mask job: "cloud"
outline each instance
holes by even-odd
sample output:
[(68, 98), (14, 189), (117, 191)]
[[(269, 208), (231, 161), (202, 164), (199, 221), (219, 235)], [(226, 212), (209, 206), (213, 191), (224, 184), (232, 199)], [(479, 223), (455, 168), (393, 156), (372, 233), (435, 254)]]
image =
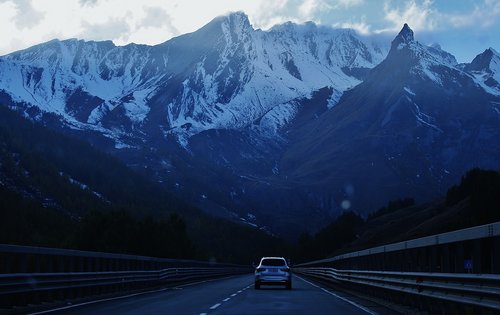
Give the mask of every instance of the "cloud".
[(18, 0), (14, 1), (4, 0), (0, 0), (0, 3), (5, 3), (9, 2), (13, 4), (15, 8), (16, 14), (13, 18), (16, 25), (19, 29), (30, 29), (38, 25), (44, 17), (44, 13), (34, 9), (32, 5), (32, 0)]
[(367, 24), (365, 21), (365, 16), (362, 16), (361, 20), (357, 22), (349, 22), (337, 23), (333, 25), (334, 27), (347, 28), (353, 29), (357, 32), (362, 35), (368, 35), (372, 34), (371, 27), (371, 25)]
[(107, 21), (103, 23), (91, 24), (85, 21), (82, 21), (83, 32), (78, 36), (86, 39), (99, 40), (115, 40), (119, 39), (127, 41), (130, 36), (131, 28), (127, 21), (127, 16), (122, 18), (112, 18)]
[(497, 24), (500, 16), (500, 0), (484, 0), (481, 2), (475, 2), (473, 10), (465, 13), (445, 13), (435, 9), (433, 0), (424, 0), (419, 2), (416, 0), (410, 0), (405, 3), (404, 8), (396, 7), (391, 7), (392, 2), (386, 1), (384, 5), (385, 20), (390, 22), (391, 26), (374, 31), (378, 33), (389, 31), (398, 31), (404, 23), (408, 23), (413, 30), (422, 31), (439, 31), (476, 26), (482, 28), (488, 28)]
[(256, 27), (266, 29), (277, 24), (288, 21), (292, 18), (285, 13), (285, 9), (288, 4), (289, 0), (277, 0), (275, 1), (262, 1), (249, 15), (253, 23)]
[(319, 15), (323, 15), (333, 10), (342, 10), (349, 9), (356, 6), (363, 4), (366, 0), (303, 0), (298, 7), (296, 15), (299, 20), (303, 21), (307, 20), (311, 20), (322, 23), (318, 18)]
[(364, 3), (364, 0), (338, 0), (338, 4), (344, 7), (351, 7), (360, 5)]
[(485, 0), (481, 5), (475, 4), (473, 11), (466, 14), (449, 14), (445, 16), (450, 25), (456, 28), (459, 28), (472, 26), (489, 27), (497, 23), (498, 19), (500, 15), (500, 1), (492, 0)]
[(299, 7), (299, 14), (300, 12), (302, 18), (307, 19), (311, 19), (317, 11), (322, 10), (323, 10), (327, 11), (332, 9), (333, 7), (327, 1), (321, 0), (305, 0)]
[(97, 4), (98, 0), (79, 0), (79, 4), (82, 6), (95, 6)]
[(164, 10), (160, 7), (145, 7), (144, 10), (146, 15), (141, 21), (137, 27), (145, 27), (160, 28), (165, 26), (168, 32), (172, 34), (176, 35), (180, 34), (179, 30), (173, 25), (171, 16)]
[(385, 2), (384, 9), (385, 14), (384, 19), (391, 24), (389, 27), (378, 30), (376, 32), (382, 32), (391, 31), (389, 32), (398, 31), (407, 22), (413, 30), (433, 30), (437, 28), (440, 14), (438, 11), (433, 8), (433, 2), (430, 0), (425, 0), (419, 4), (416, 0), (411, 0), (406, 2), (403, 8), (397, 7), (391, 7), (390, 2)]

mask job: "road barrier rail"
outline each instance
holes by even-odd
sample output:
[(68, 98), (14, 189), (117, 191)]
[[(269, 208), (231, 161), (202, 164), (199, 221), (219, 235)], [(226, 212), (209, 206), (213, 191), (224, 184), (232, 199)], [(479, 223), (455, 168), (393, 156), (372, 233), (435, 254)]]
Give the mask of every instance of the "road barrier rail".
[(376, 271), (348, 270), (339, 270), (332, 268), (307, 267), (303, 268), (294, 268), (294, 272), (303, 275), (327, 281), (367, 286), (411, 294), (463, 304), (468, 304), (500, 311), (500, 275), (449, 274), (445, 273), (394, 272)]
[(437, 312), (447, 311), (451, 304), (467, 306), (494, 313), (500, 311), (500, 222), (424, 237), (343, 254), (330, 258), (300, 264), (294, 267), (293, 272), (335, 284), (348, 286), (352, 290), (358, 290), (405, 302), (425, 299), (425, 305), (430, 301), (441, 301), (447, 306)]
[(144, 290), (150, 288), (200, 281), (205, 279), (222, 277), (252, 272), (251, 266), (247, 266), (198, 261), (165, 259), (150, 257), (47, 248), (5, 245), (0, 245), (0, 282), (0, 310), (9, 310), (30, 305), (37, 305), (120, 293), (130, 291)]

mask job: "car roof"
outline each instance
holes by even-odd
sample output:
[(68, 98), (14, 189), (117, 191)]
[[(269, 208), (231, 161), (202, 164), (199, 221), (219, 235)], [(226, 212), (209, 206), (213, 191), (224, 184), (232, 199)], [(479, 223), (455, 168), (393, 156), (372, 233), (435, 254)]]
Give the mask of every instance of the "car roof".
[(283, 257), (275, 257), (271, 256), (269, 257), (262, 257), (261, 260), (266, 259), (281, 259), (285, 260), (285, 258)]

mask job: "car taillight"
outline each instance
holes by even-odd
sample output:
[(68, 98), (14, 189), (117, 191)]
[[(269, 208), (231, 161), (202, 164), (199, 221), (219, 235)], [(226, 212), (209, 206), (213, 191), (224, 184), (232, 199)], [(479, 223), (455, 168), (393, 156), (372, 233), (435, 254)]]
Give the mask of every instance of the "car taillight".
[(265, 268), (257, 268), (256, 270), (257, 272), (261, 272), (265, 271)]

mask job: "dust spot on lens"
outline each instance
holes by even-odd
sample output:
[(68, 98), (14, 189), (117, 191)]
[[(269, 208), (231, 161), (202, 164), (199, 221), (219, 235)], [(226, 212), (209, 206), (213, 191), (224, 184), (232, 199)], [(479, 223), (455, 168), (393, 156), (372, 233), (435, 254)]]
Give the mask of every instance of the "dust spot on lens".
[(351, 202), (348, 200), (343, 200), (341, 204), (342, 209), (347, 210), (351, 208)]

